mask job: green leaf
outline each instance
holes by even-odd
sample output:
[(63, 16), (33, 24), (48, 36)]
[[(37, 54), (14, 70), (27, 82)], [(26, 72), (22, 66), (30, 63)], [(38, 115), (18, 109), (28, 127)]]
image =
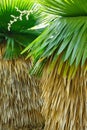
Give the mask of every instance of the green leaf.
[(83, 16), (87, 15), (87, 1), (85, 0), (81, 1), (83, 0), (42, 0), (44, 1), (39, 0), (39, 1), (44, 7), (46, 11), (55, 15), (65, 16), (63, 17), (68, 16), (66, 17), (72, 16), (76, 17), (77, 16)]
[(85, 63), (87, 58), (87, 43), (85, 42), (84, 53), (83, 51), (82, 63), (82, 67)]
[[(26, 1), (28, 0), (0, 0), (0, 34), (4, 34), (2, 36), (0, 35), (1, 42), (4, 38), (6, 44), (7, 44), (6, 50), (4, 56), (5, 58), (10, 59), (14, 58), (20, 55), (20, 49), (22, 52), (23, 47), (26, 47), (31, 42), (35, 39), (36, 39), (39, 34), (40, 36), (40, 34), (44, 29), (46, 27), (45, 24), (47, 24), (49, 18), (48, 17), (46, 13), (41, 12), (39, 4), (36, 4), (34, 0)], [(41, 29), (35, 28), (35, 27), (42, 23), (44, 23), (44, 27), (39, 28)], [(47, 22), (46, 20), (47, 17)], [(36, 29), (31, 29), (34, 28)]]
[(8, 38), (7, 43), (7, 44), (4, 56), (5, 59), (10, 59), (11, 60), (18, 57), (20, 54), (22, 47), (21, 49), (20, 45), (17, 44), (14, 40), (15, 39)]

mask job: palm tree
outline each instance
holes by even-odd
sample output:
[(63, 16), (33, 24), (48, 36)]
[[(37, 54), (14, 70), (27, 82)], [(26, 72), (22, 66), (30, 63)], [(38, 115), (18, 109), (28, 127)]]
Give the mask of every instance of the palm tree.
[(21, 127), (21, 130), (30, 129), (34, 127), (35, 128), (43, 127), (44, 123), (44, 120), (40, 112), (42, 104), (40, 97), (39, 83), (39, 79), (34, 76), (32, 77), (29, 76), (28, 71), (32, 64), (31, 59), (25, 61), (25, 55), (20, 56), (20, 52), (32, 41), (40, 34), (43, 29), (41, 29), (35, 30), (30, 28), (32, 28), (40, 23), (43, 16), (40, 11), (39, 6), (33, 3), (35, 2), (24, 0), (0, 0), (0, 130), (10, 130), (17, 129), (19, 130)]
[(86, 130), (87, 128), (87, 21), (87, 1), (85, 0), (52, 0), (45, 0), (41, 1), (39, 0), (42, 5), (43, 10), (53, 15), (55, 19), (51, 21), (50, 24), (42, 34), (29, 45), (28, 46), (24, 51), (24, 52), (28, 50), (30, 51), (29, 56), (32, 56), (34, 60), (34, 64), (33, 68), (32, 73), (36, 73), (37, 71), (41, 69), (41, 73), (43, 69), (42, 78), (42, 90), (43, 88), (42, 97), (44, 98), (44, 102), (42, 110), (42, 112), (45, 117), (46, 122), (45, 125), (45, 130)]

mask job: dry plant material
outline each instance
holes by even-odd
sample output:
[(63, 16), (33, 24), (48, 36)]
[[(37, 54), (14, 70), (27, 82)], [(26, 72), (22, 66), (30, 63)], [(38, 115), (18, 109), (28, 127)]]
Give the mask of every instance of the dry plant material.
[[(50, 62), (48, 62), (44, 69), (43, 78), (42, 76), (43, 91), (42, 96), (44, 99), (44, 104), (42, 110), (42, 112), (44, 116), (46, 121), (44, 130), (87, 130), (87, 64), (82, 68), (79, 66), (77, 70), (75, 75), (70, 78), (69, 73), (70, 75), (70, 68), (68, 69), (66, 77), (63, 76), (64, 67), (66, 63), (65, 62), (61, 69), (61, 73), (59, 74), (58, 75), (59, 60), (58, 60), (55, 65), (54, 70), (50, 73), (48, 73), (49, 67)], [(72, 74), (73, 76), (73, 72), (72, 70)]]
[(40, 112), (42, 104), (42, 100), (40, 99), (40, 95), (41, 93), (39, 89), (39, 81), (38, 79), (34, 77), (30, 77), (28, 73), (28, 70), (31, 66), (31, 62), (30, 60), (26, 60), (25, 62), (25, 59), (21, 57), (17, 59), (10, 61), (12, 60), (5, 60), (3, 59), (3, 55), (5, 47), (5, 45), (0, 45), (0, 130), (5, 130), (6, 127), (6, 130), (26, 130), (30, 128), (38, 128), (38, 130), (39, 130), (39, 128), (43, 127), (44, 123), (44, 120)]

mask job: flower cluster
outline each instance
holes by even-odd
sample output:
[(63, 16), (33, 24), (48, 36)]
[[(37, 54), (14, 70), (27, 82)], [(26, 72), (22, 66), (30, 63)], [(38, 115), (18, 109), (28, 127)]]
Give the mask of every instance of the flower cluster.
[(27, 21), (28, 20), (29, 20), (30, 13), (31, 15), (33, 12), (32, 8), (31, 10), (24, 10), (22, 11), (20, 10), (16, 7), (15, 7), (17, 12), (19, 12), (21, 14), (18, 16), (11, 15), (11, 16), (13, 19), (14, 20), (10, 20), (8, 24), (8, 31), (10, 31), (12, 24), (13, 24), (19, 20), (22, 21), (23, 20), (23, 16), (25, 16)]

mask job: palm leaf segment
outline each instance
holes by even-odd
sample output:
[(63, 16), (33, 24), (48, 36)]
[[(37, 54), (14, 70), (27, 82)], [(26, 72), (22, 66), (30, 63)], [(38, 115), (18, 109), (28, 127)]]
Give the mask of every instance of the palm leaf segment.
[(21, 47), (26, 47), (28, 43), (35, 39), (41, 32), (43, 30), (39, 30), (41, 29), (31, 31), (30, 28), (39, 24), (41, 20), (42, 16), (41, 12), (39, 11), (39, 7), (31, 1), (25, 0), (0, 0), (0, 43), (4, 41), (5, 42), (7, 43), (6, 50), (4, 56), (4, 58), (8, 59), (12, 59), (18, 57), (20, 53), (23, 48)]
[(50, 61), (49, 70), (53, 69), (57, 62), (58, 64), (58, 73), (63, 73), (63, 75), (66, 75), (68, 72), (69, 78), (72, 74), (74, 76), (75, 73), (79, 65), (80, 67), (85, 65), (87, 58), (87, 16), (86, 18), (87, 12), (87, 1), (85, 0), (61, 0), (44, 0), (39, 2), (44, 5), (46, 11), (56, 16), (54, 20), (51, 22), (49, 27), (34, 41), (25, 49), (25, 51), (29, 49), (30, 51), (28, 57), (32, 55), (33, 54), (35, 60), (34, 64), (34, 68), (32, 72), (37, 70), (38, 72), (42, 66), (42, 69), (44, 65), (49, 58), (50, 58)]

